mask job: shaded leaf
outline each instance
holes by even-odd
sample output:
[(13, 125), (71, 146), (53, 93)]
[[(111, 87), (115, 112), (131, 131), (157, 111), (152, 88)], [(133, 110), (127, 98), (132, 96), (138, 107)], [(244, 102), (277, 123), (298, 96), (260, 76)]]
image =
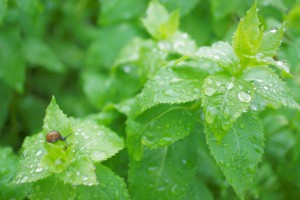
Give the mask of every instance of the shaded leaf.
[(62, 64), (53, 50), (48, 44), (36, 38), (32, 38), (25, 40), (23, 43), (23, 50), (25, 54), (25, 57), (30, 64), (40, 66), (45, 68), (50, 71), (57, 72), (63, 72), (65, 69), (63, 64)]
[(1, 31), (0, 36), (0, 78), (8, 85), (17, 91), (17, 92), (22, 93), (23, 91), (23, 87), (25, 80), (25, 65), (23, 56), (21, 51), (20, 44), (20, 31), (17, 29), (8, 29), (5, 31)]
[(148, 110), (140, 116), (134, 120), (129, 118), (127, 121), (126, 133), (127, 131), (127, 147), (130, 155), (134, 157), (135, 160), (140, 160), (143, 152), (143, 145), (147, 146), (151, 148), (156, 148), (166, 146), (171, 144), (189, 135), (194, 126), (194, 125), (200, 114), (192, 111), (190, 105), (175, 104), (171, 105), (159, 105)]
[(139, 161), (131, 160), (129, 172), (129, 189), (133, 200), (137, 199), (151, 200), (155, 199), (159, 200), (172, 199), (187, 199), (190, 189), (191, 180), (193, 180), (196, 167), (196, 153), (195, 149), (199, 146), (197, 134), (193, 134), (181, 141), (170, 146), (152, 150), (145, 148), (144, 156), (142, 160)]
[(18, 164), (18, 159), (17, 155), (15, 155), (10, 147), (0, 147), (0, 198), (3, 199), (13, 199), (20, 200), (24, 199), (27, 195), (29, 191), (29, 185), (9, 185), (10, 182), (17, 170)]

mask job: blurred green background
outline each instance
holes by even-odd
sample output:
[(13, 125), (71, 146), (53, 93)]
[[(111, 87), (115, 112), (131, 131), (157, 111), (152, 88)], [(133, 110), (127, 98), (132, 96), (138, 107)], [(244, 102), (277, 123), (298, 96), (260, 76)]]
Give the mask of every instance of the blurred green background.
[[(115, 73), (112, 78), (112, 74), (114, 63), (123, 47), (135, 37), (150, 38), (143, 26), (141, 20), (145, 15), (149, 0), (0, 0), (0, 146), (12, 146), (15, 151), (19, 149), (24, 138), (41, 130), (46, 108), (53, 94), (61, 108), (68, 116), (83, 117), (98, 113), (109, 103), (116, 103), (138, 92), (138, 89), (127, 92), (125, 87), (123, 94), (118, 94), (123, 85), (133, 84), (130, 78), (122, 75), (126, 70)], [(261, 113), (265, 128), (266, 144), (266, 151), (257, 180), (264, 187), (256, 188), (260, 192), (265, 188), (273, 192), (266, 194), (271, 199), (281, 199), (285, 198), (294, 199), (300, 198), (300, 160), (299, 156), (300, 148), (299, 139), (300, 123), (300, 116), (298, 112), (285, 109), (276, 110), (268, 109)], [(210, 45), (214, 42), (221, 40), (230, 42), (233, 33), (240, 19), (255, 1), (251, 0), (159, 0), (170, 11), (180, 9), (180, 29), (190, 35), (196, 42), (198, 47)], [(262, 25), (267, 29), (274, 28), (286, 20), (286, 31), (283, 42), (277, 57), (287, 62), (294, 77), (285, 79), (291, 88), (296, 100), (300, 103), (300, 0), (259, 0), (258, 4)], [(115, 121), (114, 126), (120, 125)]]

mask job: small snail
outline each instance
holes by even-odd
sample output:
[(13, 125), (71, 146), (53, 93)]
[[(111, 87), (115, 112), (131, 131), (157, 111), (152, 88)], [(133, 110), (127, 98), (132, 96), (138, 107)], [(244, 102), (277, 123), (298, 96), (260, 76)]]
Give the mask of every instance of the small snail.
[(70, 136), (72, 134), (70, 134), (66, 136), (65, 137), (61, 135), (58, 131), (53, 131), (49, 132), (46, 136), (46, 141), (50, 143), (54, 143), (58, 141), (59, 140), (65, 141), (67, 145), (69, 144), (66, 142), (66, 138)]

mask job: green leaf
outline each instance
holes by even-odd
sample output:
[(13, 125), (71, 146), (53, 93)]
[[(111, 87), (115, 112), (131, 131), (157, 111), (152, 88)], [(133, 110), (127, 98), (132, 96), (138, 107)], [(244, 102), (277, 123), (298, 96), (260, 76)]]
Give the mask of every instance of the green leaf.
[(215, 19), (220, 20), (228, 15), (233, 14), (238, 14), (242, 13), (248, 9), (249, 3), (253, 2), (252, 1), (248, 1), (246, 2), (243, 0), (234, 0), (230, 1), (224, 0), (211, 0), (210, 2), (213, 15)]
[(5, 31), (1, 31), (0, 36), (0, 78), (8, 85), (17, 91), (17, 92), (22, 93), (23, 91), (23, 87), (25, 80), (25, 65), (23, 56), (21, 51), (20, 44), (20, 31), (17, 29), (8, 29)]
[(0, 132), (1, 132), (6, 119), (7, 119), (9, 112), (9, 105), (12, 98), (12, 93), (11, 89), (0, 80), (0, 92), (1, 96), (0, 101)]
[(276, 29), (272, 29), (269, 31), (264, 33), (263, 36), (261, 45), (258, 51), (259, 53), (263, 54), (264, 57), (271, 57), (275, 56), (278, 50), (282, 40), (284, 32), (284, 26), (281, 26), (278, 30)]
[(169, 14), (167, 10), (157, 1), (151, 1), (148, 7), (147, 12), (147, 17), (143, 19), (143, 23), (145, 28), (151, 35), (153, 37), (157, 39), (164, 39), (168, 38), (174, 34), (177, 30), (179, 25), (179, 11), (177, 10)]
[(195, 122), (199, 117), (199, 113), (195, 113), (191, 110), (191, 106), (189, 104), (185, 105), (181, 104), (175, 104), (171, 105), (159, 105), (148, 110), (133, 121), (130, 117), (127, 121), (127, 147), (130, 155), (134, 157), (135, 160), (140, 160), (142, 155), (142, 145), (145, 145), (151, 148), (156, 148), (166, 146), (171, 144), (189, 135), (194, 126)]
[(146, 9), (147, 5), (147, 1), (143, 0), (129, 0), (125, 1), (121, 0), (108, 0), (110, 1), (104, 0), (100, 0), (101, 5), (100, 7), (101, 11), (99, 17), (99, 22), (101, 25), (110, 24), (117, 22), (128, 20), (139, 17), (143, 16), (142, 15)]
[(73, 134), (73, 130), (69, 121), (67, 117), (59, 107), (56, 102), (55, 97), (52, 97), (51, 101), (49, 105), (46, 110), (46, 114), (44, 119), (43, 132), (45, 136), (50, 132), (53, 131), (57, 131), (64, 137), (70, 134)]
[(269, 102), (276, 105), (277, 104), (285, 106), (296, 109), (300, 109), (300, 107), (298, 103), (293, 99), (286, 84), (279, 78), (277, 74), (267, 67), (257, 67), (245, 71), (243, 75), (243, 79), (247, 81), (252, 83), (255, 87), (255, 91)]
[(54, 173), (59, 173), (63, 171), (71, 162), (71, 160), (74, 156), (73, 149), (74, 151), (74, 147), (73, 146), (69, 147), (70, 148), (60, 145), (58, 145), (50, 143), (46, 143), (45, 142), (44, 147), (47, 152), (47, 153), (42, 160), (41, 165), (45, 167), (49, 168), (50, 171)]
[[(186, 33), (185, 33), (178, 31), (173, 35), (173, 36), (169, 38), (169, 42), (171, 47), (171, 52), (174, 52), (182, 55), (186, 55), (192, 53), (194, 53), (196, 49), (196, 44), (194, 40)], [(159, 45), (161, 43), (158, 43), (158, 47)]]
[(185, 198), (182, 199), (187, 200), (192, 200), (190, 199), (197, 200), (212, 200), (214, 199), (212, 194), (211, 192), (205, 184), (204, 182), (197, 177), (195, 177), (195, 178), (191, 180), (190, 185), (189, 192), (187, 193)]
[(257, 166), (261, 160), (263, 152), (264, 142), (263, 131), (263, 127), (261, 121), (256, 117), (248, 113), (241, 116), (234, 124), (220, 144), (215, 138), (213, 132), (206, 128), (206, 136), (208, 144), (212, 154), (223, 172), (227, 180), (241, 199), (243, 199), (246, 191), (252, 184), (253, 179), (255, 175)]
[(192, 179), (193, 181), (196, 167), (196, 150), (199, 145), (199, 141), (198, 134), (193, 134), (181, 141), (167, 147), (152, 150), (145, 148), (144, 156), (142, 160), (139, 161), (131, 160), (128, 179), (129, 181), (129, 189), (133, 200), (137, 200), (141, 199), (146, 200), (150, 200), (157, 199), (155, 200), (176, 199), (180, 200), (185, 198), (186, 200), (192, 189), (190, 186)]
[(104, 68), (109, 69), (112, 65), (119, 53), (122, 49), (127, 43), (129, 41), (133, 38), (139, 35), (139, 30), (134, 26), (128, 23), (123, 23), (114, 25), (101, 28), (98, 34), (96, 39), (90, 46), (86, 54), (86, 60), (85, 60), (87, 67), (98, 70), (104, 67)]
[(7, 7), (7, 0), (0, 0), (0, 26), (2, 26), (4, 18), (6, 13)]
[(252, 85), (242, 79), (238, 79), (224, 75), (213, 75), (207, 77), (204, 82), (202, 92), (203, 92), (202, 103), (204, 110), (205, 118), (207, 125), (210, 129), (215, 135), (216, 139), (220, 142), (225, 135), (231, 127), (235, 120), (244, 112), (248, 109), (254, 96), (253, 91)]
[(212, 47), (202, 47), (197, 51), (196, 55), (202, 58), (206, 58), (215, 62), (221, 67), (228, 71), (232, 74), (236, 74), (240, 71), (239, 60), (235, 54), (235, 53), (231, 46), (226, 42), (224, 42), (220, 41), (213, 44)]
[(46, 179), (42, 180), (41, 180), (35, 183), (34, 182), (33, 190), (29, 197), (30, 199), (37, 200), (42, 199), (55, 200), (62, 199), (71, 200), (75, 199), (75, 195), (76, 193), (75, 188), (68, 184), (64, 184), (64, 183), (54, 176), (52, 176)]
[(146, 110), (158, 104), (163, 104), (167, 103), (171, 104), (176, 103), (183, 103), (193, 101), (201, 98), (201, 87), (203, 83), (203, 79), (207, 76), (207, 73), (200, 69), (195, 67), (185, 66), (177, 66), (179, 67), (167, 68), (163, 68), (150, 80), (146, 83), (143, 90), (138, 96), (136, 100), (136, 104), (133, 109), (133, 114), (138, 115), (142, 113)]
[(191, 10), (195, 8), (199, 2), (199, 0), (191, 0), (187, 1), (183, 0), (175, 0), (177, 1), (171, 0), (160, 0), (160, 1), (168, 10), (172, 10), (179, 9), (180, 11), (181, 16), (188, 14)]
[(22, 151), (22, 156), (19, 163), (19, 167), (17, 173), (14, 178), (12, 183), (17, 183), (15, 184), (21, 183), (32, 182), (48, 177), (51, 173), (48, 167), (49, 166), (44, 166), (42, 165), (42, 161), (43, 157), (47, 154), (47, 152), (45, 148), (44, 150), (45, 136), (43, 133), (39, 133), (34, 135), (30, 137), (26, 137), (24, 142), (22, 146), (23, 152)]
[(99, 164), (97, 164), (96, 171), (97, 178), (99, 181), (99, 185), (93, 186), (78, 186), (77, 189), (76, 195), (76, 199), (81, 200), (92, 200), (96, 199), (107, 200), (115, 199), (122, 200), (128, 200), (130, 199), (125, 182), (119, 177), (113, 173), (110, 169), (103, 165)]
[(29, 38), (31, 39), (26, 39), (23, 43), (23, 50), (25, 54), (25, 57), (30, 64), (40, 66), (45, 68), (50, 71), (57, 72), (63, 72), (65, 69), (63, 64), (62, 64), (53, 50), (50, 46), (41, 40), (36, 38)]
[(70, 164), (63, 172), (57, 175), (57, 178), (61, 179), (64, 183), (67, 183), (73, 185), (89, 185), (87, 186), (96, 185), (97, 183), (95, 171), (95, 167), (91, 161), (87, 158), (77, 157), (77, 159)]
[(12, 149), (9, 147), (0, 147), (0, 198), (3, 199), (15, 199), (20, 200), (24, 199), (27, 195), (29, 191), (29, 189), (28, 185), (9, 185), (10, 181), (13, 177), (17, 170), (18, 164), (18, 160), (19, 158), (14, 154)]
[(92, 161), (97, 162), (103, 161), (109, 158), (114, 155), (119, 151), (124, 148), (124, 143), (122, 138), (121, 138), (115, 133), (109, 129), (103, 126), (98, 125), (97, 123), (91, 120), (77, 120), (73, 119), (72, 124), (75, 131), (74, 141), (75, 147), (75, 157), (89, 157)]
[(233, 48), (237, 56), (240, 58), (242, 67), (245, 67), (248, 63), (247, 59), (252, 56), (256, 55), (256, 54), (259, 49), (261, 45), (263, 36), (263, 31), (261, 27), (260, 29), (260, 24), (257, 12), (256, 3), (256, 1), (254, 4), (243, 19), (241, 19), (236, 31), (233, 37)]

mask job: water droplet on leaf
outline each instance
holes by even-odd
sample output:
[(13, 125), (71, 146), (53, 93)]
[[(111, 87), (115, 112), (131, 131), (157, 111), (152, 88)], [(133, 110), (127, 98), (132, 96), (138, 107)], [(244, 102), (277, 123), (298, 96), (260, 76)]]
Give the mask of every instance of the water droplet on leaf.
[(212, 96), (216, 91), (216, 89), (211, 87), (207, 87), (204, 89), (204, 93), (208, 96)]
[(41, 149), (37, 151), (36, 156), (38, 156), (42, 154), (42, 150)]
[(251, 101), (251, 96), (245, 92), (243, 91), (242, 91), (238, 93), (238, 98), (241, 102), (245, 102), (246, 103)]
[(82, 180), (84, 180), (84, 181), (88, 180), (88, 176), (84, 174), (83, 176), (82, 174)]

